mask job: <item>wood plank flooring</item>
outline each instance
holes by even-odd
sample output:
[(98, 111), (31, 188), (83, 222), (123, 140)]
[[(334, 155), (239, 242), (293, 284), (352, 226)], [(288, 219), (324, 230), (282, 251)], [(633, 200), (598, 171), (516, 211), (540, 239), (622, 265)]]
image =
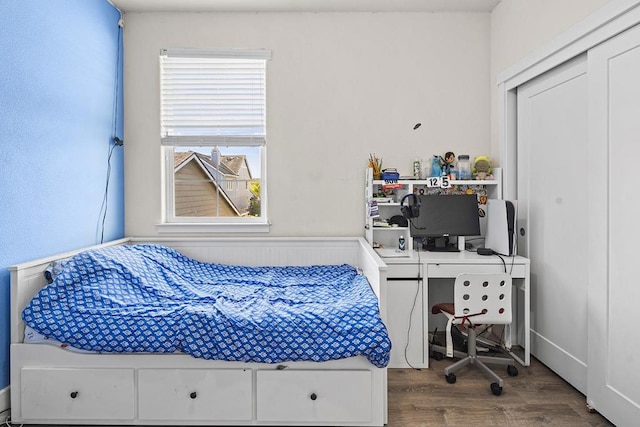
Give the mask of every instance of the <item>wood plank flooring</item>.
[(430, 358), (430, 368), (424, 370), (388, 369), (389, 427), (422, 426), (556, 426), (564, 427), (589, 426), (613, 426), (599, 414), (588, 410), (585, 397), (544, 365), (532, 357), (531, 366), (525, 368), (516, 363), (520, 375), (510, 378), (503, 366), (494, 369), (504, 379), (503, 395), (495, 396), (491, 393), (489, 382), (479, 370), (468, 366), (456, 374), (457, 382), (451, 385), (446, 382), (443, 371), (446, 366), (452, 363), (451, 359), (436, 361)]

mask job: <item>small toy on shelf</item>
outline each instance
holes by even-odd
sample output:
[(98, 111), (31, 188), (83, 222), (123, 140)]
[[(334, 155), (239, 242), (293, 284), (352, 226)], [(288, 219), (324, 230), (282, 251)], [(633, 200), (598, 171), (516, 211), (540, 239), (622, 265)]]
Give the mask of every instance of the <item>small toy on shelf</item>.
[(472, 180), (472, 170), (468, 154), (462, 154), (458, 156), (457, 171), (457, 180)]
[(432, 159), (431, 166), (431, 176), (433, 177), (437, 177), (442, 175), (442, 172), (441, 157), (437, 155), (434, 155)]
[(447, 175), (451, 178), (453, 179), (454, 177), (450, 175), (452, 175), (454, 167), (454, 163), (456, 158), (454, 153), (450, 151), (445, 153), (445, 156), (443, 160), (442, 158), (442, 173), (443, 175)]
[(491, 164), (488, 156), (477, 156), (474, 161), (473, 171), (474, 179), (479, 180), (489, 180), (493, 179)]
[(387, 169), (382, 170), (382, 179), (388, 182), (397, 181), (399, 181), (398, 180), (400, 176), (396, 168), (385, 168)]

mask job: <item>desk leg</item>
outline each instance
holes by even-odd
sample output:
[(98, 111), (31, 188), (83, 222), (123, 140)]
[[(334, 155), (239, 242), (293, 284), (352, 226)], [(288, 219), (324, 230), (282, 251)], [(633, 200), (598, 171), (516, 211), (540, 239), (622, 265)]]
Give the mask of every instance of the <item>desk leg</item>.
[[(526, 273), (521, 285), (516, 285), (516, 292), (522, 291), (524, 300), (522, 307), (524, 328), (522, 332), (523, 336), (522, 339), (523, 353), (522, 357), (514, 352), (509, 350), (510, 355), (523, 366), (530, 366), (530, 293), (529, 270), (529, 265), (526, 265)], [(506, 332), (505, 345), (507, 349), (511, 349), (512, 344), (515, 335), (515, 341), (519, 343), (522, 341), (518, 339), (518, 328), (511, 328), (512, 325), (508, 325), (509, 330)], [(517, 307), (517, 297), (515, 303)], [(513, 312), (519, 312), (518, 310)], [(515, 321), (518, 322), (517, 318)]]
[(429, 319), (430, 308), (429, 303), (429, 281), (425, 274), (422, 281), (422, 304), (423, 326), (423, 332), (425, 339), (423, 339), (423, 363), (425, 368), (429, 368), (430, 358), (429, 325), (428, 321)]
[(524, 358), (525, 366), (530, 366), (530, 342), (531, 338), (530, 327), (530, 316), (531, 312), (530, 307), (530, 265), (526, 264), (525, 276), (524, 281), (524, 311), (525, 309), (524, 318), (525, 325), (524, 338)]

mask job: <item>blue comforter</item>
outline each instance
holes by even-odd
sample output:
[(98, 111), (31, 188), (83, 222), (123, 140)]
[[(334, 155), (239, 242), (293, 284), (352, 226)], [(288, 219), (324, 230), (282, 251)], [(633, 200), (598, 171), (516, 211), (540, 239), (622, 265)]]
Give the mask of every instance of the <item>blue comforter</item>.
[(77, 348), (99, 352), (184, 352), (199, 358), (274, 363), (305, 360), (320, 361), (363, 355), (377, 367), (388, 365), (391, 345), (386, 329), (380, 318), (377, 300), (365, 278), (349, 265), (326, 265), (287, 267), (251, 267), (204, 263), (189, 258), (170, 248), (157, 245), (118, 246), (83, 252), (70, 259), (52, 283), (41, 289), (23, 311), (22, 316), (27, 324), (44, 335)]

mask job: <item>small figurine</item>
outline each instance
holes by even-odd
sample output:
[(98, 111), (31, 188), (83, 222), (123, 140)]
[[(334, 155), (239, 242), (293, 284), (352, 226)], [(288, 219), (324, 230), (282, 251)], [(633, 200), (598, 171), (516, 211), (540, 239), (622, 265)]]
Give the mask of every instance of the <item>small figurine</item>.
[(446, 152), (445, 155), (444, 159), (442, 159), (442, 175), (451, 175), (452, 171), (454, 167), (455, 158), (455, 154), (452, 152)]
[(440, 156), (436, 155), (434, 155), (432, 159), (431, 168), (431, 177), (438, 177), (442, 175), (442, 169), (441, 160)]
[(490, 163), (489, 156), (477, 156), (474, 161), (473, 171), (474, 179), (479, 180), (489, 180), (493, 179), (493, 175), (491, 174), (492, 170)]

